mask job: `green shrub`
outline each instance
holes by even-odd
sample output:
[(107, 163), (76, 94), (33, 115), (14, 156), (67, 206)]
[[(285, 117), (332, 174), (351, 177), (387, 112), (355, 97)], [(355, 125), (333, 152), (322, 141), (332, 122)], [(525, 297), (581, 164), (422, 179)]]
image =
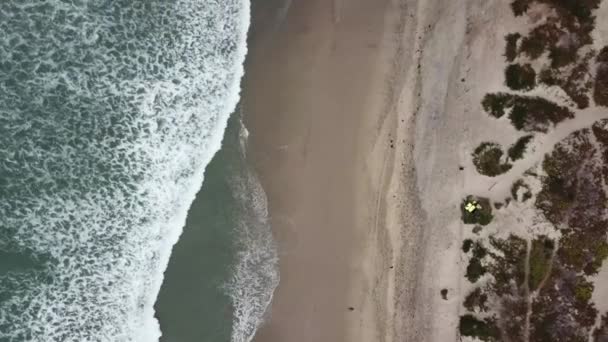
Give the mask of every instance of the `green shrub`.
[(505, 93), (493, 93), (489, 94), (486, 94), (481, 102), (481, 105), (486, 112), (496, 118), (499, 118), (505, 115), (505, 109), (512, 106), (512, 95)]
[(527, 91), (533, 89), (536, 85), (536, 73), (530, 64), (526, 64), (522, 65), (518, 64), (511, 64), (506, 67), (505, 74), (506, 84), (510, 89), (515, 90), (522, 90)]
[(596, 259), (601, 262), (603, 262), (607, 257), (608, 259), (608, 243), (604, 242), (603, 242), (595, 249), (594, 258)]
[(509, 116), (510, 121), (516, 129), (531, 132), (531, 131), (546, 132), (547, 128), (550, 124), (556, 124), (568, 118), (574, 118), (574, 113), (566, 107), (560, 106), (543, 98), (534, 96), (524, 96), (499, 92), (495, 93), (487, 94), (482, 101), (482, 106), (487, 113), (497, 118), (501, 117), (505, 114), (507, 109), (511, 109)]
[(526, 264), (527, 244), (526, 240), (514, 235), (509, 235), (508, 239), (498, 238), (491, 236), (489, 242), (493, 249), (501, 253), (492, 253), (493, 262), (487, 265), (488, 270), (492, 275), (494, 279), (493, 288), (497, 294), (502, 295), (513, 292), (513, 281), (518, 287), (524, 284), (525, 278)]
[(588, 302), (590, 301), (593, 293), (594, 287), (592, 283), (587, 281), (583, 278), (580, 278), (574, 290), (575, 294), (575, 298), (579, 301), (584, 302)]
[(594, 100), (598, 105), (608, 107), (608, 62), (606, 61), (608, 58), (608, 48), (604, 47), (596, 59), (597, 65), (597, 70), (595, 78), (595, 85), (593, 94)]
[(589, 94), (593, 86), (593, 82), (587, 79), (589, 72), (589, 64), (590, 55), (588, 55), (579, 60), (576, 60), (576, 64), (574, 67), (567, 69), (546, 68), (541, 71), (538, 76), (538, 82), (542, 83), (548, 86), (558, 86), (564, 91), (577, 106), (580, 109), (586, 109), (589, 105)]
[[(478, 242), (472, 246), (472, 256), (467, 267), (465, 277), (472, 283), (476, 282), (477, 280), (487, 272), (486, 268), (482, 265), (481, 261), (487, 254), (487, 250)], [(471, 246), (469, 246), (470, 251)]]
[(519, 138), (516, 143), (511, 146), (508, 151), (508, 155), (511, 160), (514, 161), (518, 160), (523, 158), (523, 155), (525, 152), (529, 143), (530, 143), (534, 136), (530, 135), (526, 135), (526, 136)]
[(477, 288), (466, 297), (464, 301), (464, 306), (468, 311), (474, 312), (477, 310), (484, 312), (488, 310), (487, 303), (488, 298), (487, 294), (483, 293), (480, 288)]
[(542, 55), (545, 50), (547, 46), (547, 42), (545, 38), (538, 34), (536, 34), (538, 29), (543, 27), (538, 27), (535, 29), (533, 29), (532, 33), (528, 36), (523, 38), (521, 44), (520, 48), (520, 52), (524, 53), (528, 57), (532, 59), (537, 59)]
[(473, 157), (473, 163), (480, 174), (493, 177), (504, 173), (510, 170), (512, 166), (511, 164), (501, 161), (504, 154), (500, 145), (492, 142), (483, 142), (475, 149), (472, 155)]
[(503, 93), (490, 93), (485, 95), (482, 101), (482, 106), (486, 112), (495, 117), (498, 118), (502, 117), (505, 113), (505, 109), (512, 106), (512, 101), (513, 97), (511, 94)]
[(521, 200), (523, 202), (527, 201), (528, 199), (532, 198), (532, 195), (530, 187), (521, 179), (519, 179), (512, 185), (511, 190), (511, 194), (514, 200), (520, 200), (518, 194), (519, 190), (523, 187), (526, 191), (523, 194)]
[(607, 63), (608, 61), (608, 46), (606, 46), (601, 49), (596, 58), (596, 62), (599, 63)]
[(506, 35), (505, 39), (506, 41), (505, 56), (508, 62), (512, 62), (517, 56), (517, 43), (520, 38), (521, 38), (521, 34), (517, 33), (512, 33), (507, 35)]
[(581, 20), (585, 21), (590, 19), (593, 10), (598, 8), (600, 0), (550, 0), (551, 3), (553, 3), (568, 14), (578, 17)]
[(571, 64), (577, 61), (578, 56), (577, 51), (578, 53), (578, 49), (575, 45), (574, 47), (563, 48), (557, 47), (553, 47), (550, 49), (549, 58), (551, 61), (551, 67), (555, 69), (563, 67)]
[(481, 264), (481, 260), (479, 258), (473, 257), (472, 257), (467, 267), (466, 272), (466, 277), (471, 283), (475, 283), (482, 276), (487, 272), (486, 268)]
[(529, 6), (530, 0), (516, 0), (511, 3), (511, 8), (515, 16), (520, 16), (522, 15), (528, 10)]
[(538, 97), (514, 96), (512, 110), (509, 116), (510, 121), (516, 129), (531, 132), (531, 131), (546, 132), (547, 128), (550, 124), (556, 124), (568, 118), (574, 118), (574, 113), (567, 108), (556, 104), (543, 98)]
[(473, 257), (478, 259), (482, 259), (487, 255), (487, 251), (480, 242), (476, 242), (473, 247)]
[[(461, 207), (461, 218), (464, 224), (475, 224), (486, 225), (490, 223), (493, 219), (492, 210), (489, 200), (486, 198), (477, 197), (473, 196), (467, 196), (467, 198), (462, 202)], [(466, 205), (473, 202), (477, 203), (481, 208), (470, 212), (465, 209)]]
[(480, 320), (471, 314), (467, 314), (460, 317), (459, 331), (461, 336), (475, 337), (483, 341), (497, 341), (500, 337), (500, 332), (494, 320), (490, 319)]
[(464, 253), (468, 253), (473, 245), (473, 241), (471, 239), (467, 239), (463, 241), (462, 250)]

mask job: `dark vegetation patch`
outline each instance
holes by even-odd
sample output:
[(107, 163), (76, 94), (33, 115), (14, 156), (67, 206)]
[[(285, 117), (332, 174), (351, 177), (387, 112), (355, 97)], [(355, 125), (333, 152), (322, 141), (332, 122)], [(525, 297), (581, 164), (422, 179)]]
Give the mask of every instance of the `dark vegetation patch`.
[[(489, 292), (480, 289), (473, 292), (466, 298), (464, 304), (469, 312), (483, 312), (487, 310), (490, 296), (496, 296), (492, 303), (498, 303), (500, 315), (492, 320), (501, 330), (503, 336), (509, 336), (515, 341), (523, 339), (526, 313), (527, 311), (525, 282), (527, 243), (523, 238), (512, 235), (505, 239), (490, 238), (490, 243), (493, 248), (486, 251), (485, 271), (491, 275), (491, 281), (486, 285)], [(531, 291), (537, 290), (542, 281), (548, 281), (551, 269), (550, 262), (552, 253), (555, 246), (552, 240), (545, 237), (539, 237), (532, 242), (530, 253), (530, 270), (528, 282)], [(574, 299), (574, 304), (587, 305), (579, 300), (585, 299), (589, 292), (589, 288), (585, 283), (581, 283), (578, 296), (580, 299)], [(589, 320), (589, 312), (582, 312), (580, 320)], [(572, 293), (576, 293), (576, 286), (572, 286)], [(531, 341), (545, 341), (541, 339), (531, 339)], [(554, 341), (556, 339), (550, 339), (546, 341)]]
[(488, 318), (481, 320), (470, 314), (466, 314), (460, 318), (459, 330), (461, 336), (475, 337), (483, 341), (500, 341), (500, 332), (498, 328), (494, 319)]
[[(605, 218), (606, 206), (606, 197), (602, 185), (606, 162), (608, 133), (601, 122), (595, 124), (592, 130), (586, 129), (575, 132), (557, 145), (551, 154), (547, 155), (543, 163), (543, 167), (546, 174), (542, 181), (542, 188), (537, 197), (536, 204), (548, 220), (561, 230), (562, 236), (559, 241), (552, 270), (533, 303), (531, 340), (586, 341), (594, 325), (598, 313), (590, 299), (594, 285), (587, 280), (585, 276), (596, 274), (608, 255), (608, 246), (606, 242), (608, 230), (608, 223)], [(591, 141), (591, 134), (595, 134), (600, 150)], [(603, 163), (598, 163), (600, 155)]]
[(525, 262), (527, 250), (527, 244), (525, 240), (514, 235), (510, 235), (507, 239), (490, 238), (490, 243), (499, 253), (490, 253), (492, 260), (488, 266), (488, 270), (495, 279), (491, 286), (496, 294), (501, 296), (506, 295), (516, 296), (521, 296), (523, 292), (521, 285), (524, 284), (525, 276)]
[(517, 33), (510, 33), (512, 34), (507, 34), (505, 38), (506, 41), (505, 56), (508, 62), (513, 62), (517, 56), (517, 44), (520, 38), (521, 38), (521, 34)]
[(547, 175), (543, 180), (543, 188), (537, 197), (536, 206), (542, 210), (546, 218), (562, 231), (558, 256), (559, 261), (565, 267), (591, 274), (597, 273), (603, 261), (608, 255), (608, 246), (606, 242), (608, 230), (608, 221), (604, 219), (606, 208), (606, 195), (602, 187), (606, 168), (597, 163), (595, 156), (601, 155), (606, 166), (607, 146), (603, 140), (605, 131), (596, 124), (592, 128), (602, 150), (598, 151), (590, 140), (591, 130), (586, 129), (575, 132), (556, 146), (553, 152), (544, 159), (543, 167)]
[(551, 124), (555, 125), (567, 119), (574, 118), (574, 113), (567, 108), (558, 105), (550, 101), (540, 97), (530, 96), (526, 96), (504, 93), (490, 93), (485, 96), (482, 103), (483, 108), (491, 115), (498, 118), (502, 117), (510, 109), (509, 119), (516, 129), (531, 132), (546, 132)]
[(483, 227), (479, 225), (475, 225), (477, 226), (473, 227), (472, 232), (475, 234), (479, 234), (483, 228)]
[(558, 29), (557, 29), (554, 23), (547, 23), (534, 27), (528, 35), (522, 38), (522, 40), (519, 52), (532, 60), (539, 58), (551, 45), (555, 45), (560, 37), (564, 32)]
[[(559, 261), (566, 267), (582, 271), (587, 275), (592, 275), (597, 274), (603, 262), (608, 255), (608, 244), (603, 240), (597, 240), (594, 233), (586, 234), (577, 229), (567, 229), (564, 236), (561, 240), (560, 248), (558, 252)], [(594, 229), (603, 230), (598, 227), (594, 227)], [(578, 233), (582, 236), (577, 236)]]
[(506, 67), (505, 72), (505, 80), (506, 84), (509, 88), (513, 90), (517, 90), (528, 91), (533, 89), (536, 85), (536, 73), (530, 64), (511, 64)]
[(468, 294), (464, 301), (464, 306), (468, 311), (473, 312), (486, 312), (488, 309), (487, 303), (488, 299), (488, 295), (478, 288), (472, 292)]
[(603, 203), (593, 205), (595, 201), (603, 200), (605, 196), (598, 185), (601, 180), (597, 175), (598, 171), (593, 159), (597, 152), (589, 139), (589, 130), (585, 129), (574, 133), (557, 145), (551, 153), (544, 158), (543, 167), (546, 175), (542, 180), (542, 189), (537, 196), (536, 205), (544, 214), (549, 221), (558, 227), (565, 228), (571, 225), (579, 225), (589, 219), (587, 214), (602, 215)]
[[(531, 187), (522, 180), (524, 179), (520, 179), (515, 182), (514, 183), (511, 188), (511, 194), (513, 198), (514, 199), (519, 201), (524, 202), (531, 198), (532, 198)], [(521, 196), (519, 196), (520, 192), (521, 189)]]
[(525, 341), (524, 336), (524, 328), (526, 325), (527, 303), (523, 296), (514, 296), (512, 297), (506, 296), (501, 299), (501, 316), (497, 320), (503, 328), (503, 335), (511, 337), (511, 341)]
[(525, 14), (529, 7), (530, 3), (530, 1), (526, 0), (516, 0), (511, 3), (511, 7), (513, 12), (516, 16), (520, 16), (524, 14)]
[(511, 146), (508, 151), (508, 155), (511, 160), (514, 161), (518, 160), (523, 158), (523, 156), (526, 151), (528, 144), (532, 141), (533, 137), (532, 135), (527, 135), (518, 139), (516, 143)]
[(447, 300), (448, 290), (446, 289), (442, 289), (440, 292), (440, 294), (442, 298), (442, 299)]
[(591, 33), (595, 26), (595, 18), (592, 14), (593, 10), (598, 8), (601, 0), (516, 0), (511, 3), (511, 8), (516, 16), (525, 14), (532, 4), (536, 3), (548, 5), (556, 15), (548, 15), (541, 25), (536, 26), (527, 36), (523, 38), (519, 52), (534, 60), (539, 57), (548, 50), (552, 68), (558, 68), (563, 67), (576, 61), (577, 54), (581, 47), (592, 43)]
[(534, 131), (541, 132), (546, 132), (550, 124), (554, 125), (568, 118), (573, 118), (574, 114), (568, 109), (545, 99), (538, 97), (517, 97), (514, 101), (512, 110), (509, 116), (511, 122), (516, 129), (530, 132)]
[(594, 340), (596, 342), (608, 342), (608, 314), (604, 314), (601, 319), (601, 322), (599, 327), (595, 330), (593, 334)]
[(594, 288), (593, 284), (582, 277), (578, 277), (577, 280), (576, 285), (574, 289), (574, 294), (576, 299), (581, 302), (587, 303), (591, 300)]
[[(595, 17), (592, 11), (598, 8), (601, 0), (515, 0), (510, 4), (515, 15), (524, 15), (532, 4), (543, 4), (549, 7), (540, 25), (535, 26), (528, 34), (517, 39), (513, 36), (511, 41), (507, 40), (506, 49), (510, 51), (520, 42), (515, 54), (510, 53), (511, 61), (522, 55), (534, 61), (547, 52), (550, 63), (541, 70), (538, 76), (538, 82), (551, 86), (559, 86), (571, 98), (578, 108), (582, 109), (589, 106), (589, 99), (588, 95), (593, 85), (592, 77), (589, 71), (589, 61), (594, 53), (583, 54), (582, 48), (593, 43), (591, 33), (595, 26)], [(604, 103), (608, 103), (608, 71), (604, 68), (598, 68), (597, 78), (594, 97), (605, 98)], [(517, 72), (513, 72), (513, 79), (517, 81)]]
[(479, 173), (488, 176), (496, 176), (504, 173), (511, 169), (512, 165), (502, 160), (504, 153), (500, 145), (492, 142), (483, 142), (475, 150), (473, 154), (473, 163)]
[(594, 100), (597, 105), (604, 106), (608, 106), (608, 47), (604, 47), (600, 52), (596, 59), (596, 64), (597, 68), (596, 72), (595, 85), (593, 94)]
[(463, 241), (462, 250), (464, 253), (468, 253), (473, 245), (474, 241), (470, 239), (466, 239)]
[(486, 269), (482, 264), (480, 259), (478, 258), (473, 257), (469, 262), (468, 266), (467, 267), (465, 277), (472, 283), (474, 283), (478, 281), (482, 276), (486, 274)]
[(550, 269), (552, 255), (554, 248), (554, 242), (546, 237), (542, 236), (532, 241), (529, 259), (530, 270), (529, 271), (529, 285), (530, 291), (536, 290), (546, 276)]
[(596, 321), (597, 311), (594, 306), (589, 300), (592, 287), (584, 278), (557, 266), (556, 272), (552, 272), (551, 276), (540, 290), (532, 305), (530, 341), (586, 341)]
[(477, 263), (476, 259), (485, 258), (484, 273), (488, 273), (492, 276), (484, 289), (479, 288), (470, 293), (465, 299), (463, 305), (471, 313), (489, 311), (490, 296), (497, 299), (491, 303), (497, 303), (500, 315), (492, 320), (493, 325), (500, 328), (503, 336), (521, 337), (526, 315), (526, 301), (524, 296), (525, 264), (527, 246), (526, 241), (516, 236), (512, 235), (505, 239), (490, 238), (490, 243), (493, 248), (489, 250), (483, 247), (482, 243), (477, 241), (472, 249), (473, 254), (469, 268), (475, 267)]
[[(513, 235), (506, 239), (490, 238), (492, 248), (484, 249), (483, 260), (475, 257), (476, 242), (470, 248), (471, 257), (469, 267), (474, 269), (479, 265), (489, 276), (483, 289), (465, 299), (465, 308), (471, 312), (480, 312), (480, 296), (485, 295), (484, 304), (496, 304), (497, 315), (485, 320), (470, 314), (461, 317), (460, 327), (462, 336), (484, 335), (489, 340), (502, 336), (514, 341), (523, 340), (528, 296), (528, 290), (533, 291), (529, 341), (557, 341), (584, 342), (592, 334), (597, 342), (608, 342), (608, 315), (602, 318), (600, 327), (593, 332), (598, 312), (591, 300), (594, 287), (590, 277), (598, 272), (608, 254), (608, 221), (606, 217), (607, 196), (604, 191), (604, 184), (608, 183), (608, 120), (596, 124), (590, 129), (577, 131), (556, 145), (553, 151), (546, 155), (542, 165), (545, 175), (541, 175), (541, 189), (533, 203), (562, 235), (556, 242), (542, 235), (531, 241), (529, 252), (527, 241)], [(595, 81), (589, 69), (594, 52), (582, 48), (592, 43), (591, 33), (595, 24), (594, 10), (599, 6), (600, 0), (511, 0), (511, 7), (515, 15), (525, 15), (532, 6), (543, 4), (549, 8), (542, 13), (536, 10), (535, 15), (544, 15), (526, 36), (510, 35), (506, 37), (505, 57), (511, 63), (521, 57), (533, 60), (548, 55), (549, 61), (533, 79), (540, 84), (560, 87), (580, 109), (589, 107), (591, 89), (596, 104), (608, 107), (608, 47), (602, 49), (595, 59), (597, 65)], [(494, 93), (485, 95), (481, 105), (489, 115), (499, 118), (506, 115), (516, 129), (528, 132), (547, 132), (550, 127), (575, 116), (571, 110), (543, 98), (504, 93)], [(523, 65), (511, 64), (505, 71), (507, 85), (513, 89), (526, 91), (533, 88), (532, 72)], [(516, 181), (512, 189), (514, 198), (522, 200), (529, 189), (523, 182)], [(509, 160), (516, 160), (518, 153), (510, 154), (519, 141), (508, 150)], [(483, 334), (490, 325), (497, 330), (496, 334)], [(527, 267), (529, 271), (527, 281), (525, 276)]]
[(482, 101), (482, 106), (486, 112), (496, 118), (500, 118), (504, 115), (506, 110), (513, 106), (513, 99), (514, 95), (498, 92), (500, 93), (490, 93), (485, 95)]
[[(461, 217), (462, 221), (466, 224), (473, 224), (486, 225), (490, 223), (493, 218), (491, 204), (490, 206), (490, 201), (486, 198), (469, 195), (463, 201), (461, 205)], [(474, 204), (477, 208), (472, 211), (467, 211), (466, 207), (468, 203)]]
[(589, 106), (589, 94), (593, 85), (593, 80), (589, 71), (589, 62), (593, 55), (590, 53), (579, 59), (577, 55), (577, 59), (576, 65), (571, 68), (546, 68), (541, 71), (539, 75), (539, 82), (551, 86), (558, 86), (569, 96), (579, 109), (583, 109)]
[(487, 272), (486, 268), (483, 266), (482, 261), (487, 254), (487, 250), (483, 247), (481, 243), (477, 242), (478, 243), (474, 243), (472, 250), (472, 256), (467, 267), (466, 272), (466, 278), (472, 283), (474, 283)]
[(596, 139), (602, 146), (601, 159), (604, 163), (603, 167), (601, 168), (604, 181), (608, 183), (608, 153), (605, 146), (608, 146), (608, 121), (606, 118), (605, 120), (601, 120), (595, 123), (592, 127), (592, 132)]

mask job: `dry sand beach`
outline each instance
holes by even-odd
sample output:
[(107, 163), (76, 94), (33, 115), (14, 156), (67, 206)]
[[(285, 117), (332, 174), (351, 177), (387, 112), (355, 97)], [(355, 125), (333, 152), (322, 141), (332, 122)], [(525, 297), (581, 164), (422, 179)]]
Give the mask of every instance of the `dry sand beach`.
[[(458, 324), (464, 296), (472, 289), (463, 276), (467, 263), (461, 253), (462, 241), (471, 235), (461, 222), (459, 207), (464, 196), (471, 193), (503, 200), (517, 176), (540, 160), (560, 140), (575, 130), (607, 116), (604, 110), (591, 109), (585, 117), (557, 127), (555, 131), (535, 141), (532, 153), (499, 180), (477, 174), (470, 155), (481, 141), (492, 140), (508, 145), (521, 134), (484, 113), (480, 104), (485, 93), (505, 89), (504, 84), (504, 37), (512, 28), (527, 29), (534, 20), (513, 16), (508, 1), (467, 0), (449, 1), (348, 0), (340, 1), (313, 0), (254, 5), (253, 29), (243, 99), (253, 150), (253, 159), (269, 198), (269, 209), (280, 252), (281, 281), (274, 298), (268, 321), (258, 332), (255, 342), (312, 341), (458, 341)], [(551, 88), (536, 90), (562, 104), (561, 95)], [(439, 293), (447, 289), (446, 299)]]

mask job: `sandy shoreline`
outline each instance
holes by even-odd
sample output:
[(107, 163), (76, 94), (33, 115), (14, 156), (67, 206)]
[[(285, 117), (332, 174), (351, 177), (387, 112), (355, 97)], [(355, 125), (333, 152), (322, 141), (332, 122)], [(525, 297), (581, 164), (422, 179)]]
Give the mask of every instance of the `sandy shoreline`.
[[(253, 160), (268, 195), (273, 228), (280, 247), (281, 282), (275, 296), (268, 322), (259, 331), (255, 342), (314, 341), (413, 341), (458, 341), (459, 318), (466, 313), (462, 301), (477, 285), (464, 278), (469, 259), (461, 250), (465, 239), (483, 239), (503, 231), (531, 229), (525, 213), (510, 208), (499, 213), (497, 221), (477, 236), (460, 218), (460, 203), (470, 194), (488, 197), (495, 203), (508, 200), (513, 182), (566, 136), (604, 116), (604, 110), (587, 110), (587, 117), (563, 124), (548, 134), (539, 136), (524, 159), (502, 177), (494, 178), (481, 175), (472, 162), (472, 152), (485, 140), (508, 146), (525, 134), (486, 114), (480, 103), (487, 93), (505, 91), (505, 36), (512, 31), (529, 31), (537, 17), (514, 16), (508, 2), (495, 0), (418, 1), (412, 0), (309, 1), (259, 5), (254, 13), (253, 31), (243, 95), (247, 125), (251, 130)], [(554, 87), (538, 87), (532, 93), (563, 103), (566, 96)]]
[[(339, 2), (316, 1), (293, 3), (287, 10), (281, 5), (258, 5), (254, 13), (253, 32), (243, 96), (246, 123), (251, 132), (253, 160), (268, 196), (270, 213), (280, 250), (281, 282), (275, 294), (269, 321), (259, 331), (255, 341), (401, 341), (412, 318), (402, 308), (411, 306), (415, 293), (409, 289), (414, 285), (420, 259), (413, 256), (419, 251), (420, 227), (417, 223), (416, 184), (412, 163), (414, 107), (417, 55), (415, 34), (420, 16), (416, 1), (400, 2), (363, 0)], [(404, 241), (410, 244), (405, 255), (401, 253)]]
[[(464, 195), (488, 183), (471, 169), (470, 153), (482, 135), (504, 136), (498, 125), (484, 114), (479, 103), (487, 87), (502, 84), (502, 49), (497, 48), (512, 20), (506, 3), (477, 1), (384, 1), (362, 0), (327, 3), (319, 0), (293, 4), (286, 10), (280, 6), (258, 7), (253, 23), (254, 33), (248, 63), (243, 97), (255, 164), (268, 195), (273, 228), (280, 247), (281, 282), (275, 296), (268, 323), (260, 329), (255, 341), (457, 341), (462, 298), (470, 288), (462, 279), (464, 264), (459, 250), (465, 234), (457, 209)], [(447, 300), (439, 294), (446, 289)]]

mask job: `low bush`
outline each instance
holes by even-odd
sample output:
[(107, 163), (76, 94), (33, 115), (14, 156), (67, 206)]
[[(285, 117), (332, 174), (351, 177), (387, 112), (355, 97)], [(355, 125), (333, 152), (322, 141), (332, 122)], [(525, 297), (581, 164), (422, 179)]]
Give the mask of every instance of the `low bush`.
[(590, 301), (593, 293), (594, 287), (594, 285), (590, 282), (584, 279), (585, 278), (580, 278), (575, 288), (575, 297), (578, 301), (585, 302), (585, 303)]
[(517, 90), (528, 91), (532, 89), (536, 86), (536, 73), (530, 64), (509, 64), (505, 70), (505, 80), (506, 84), (509, 88), (513, 90)]
[(597, 70), (595, 78), (595, 85), (593, 95), (594, 100), (597, 105), (604, 106), (608, 106), (608, 47), (604, 47), (599, 54), (596, 59), (597, 66)]
[(475, 337), (483, 341), (495, 341), (499, 340), (500, 336), (500, 332), (494, 320), (486, 318), (487, 319), (481, 320), (477, 319), (475, 316), (468, 314), (460, 317), (459, 329), (461, 336)]
[(506, 93), (502, 93), (489, 93), (485, 95), (482, 101), (482, 106), (487, 113), (497, 118), (502, 117), (505, 113), (505, 109), (506, 109), (512, 106), (513, 95)]
[(523, 158), (523, 155), (525, 152), (529, 143), (530, 143), (534, 136), (530, 135), (526, 135), (526, 136), (519, 138), (516, 143), (511, 146), (508, 151), (508, 155), (511, 160), (514, 161), (518, 160)]
[(574, 118), (574, 113), (566, 107), (560, 106), (550, 101), (540, 97), (532, 96), (525, 96), (514, 94), (502, 93), (501, 92), (487, 94), (482, 101), (482, 106), (487, 113), (494, 117), (499, 118), (506, 114), (507, 110), (511, 109), (509, 116), (510, 121), (517, 130), (522, 130), (528, 132), (546, 132), (551, 124), (555, 125), (569, 118)]
[(517, 56), (517, 44), (520, 38), (521, 38), (521, 34), (517, 33), (513, 33), (506, 35), (505, 39), (506, 41), (505, 56), (508, 62), (513, 62), (514, 60)]
[(502, 150), (501, 146), (492, 142), (483, 142), (473, 151), (473, 163), (480, 174), (493, 177), (504, 173), (510, 170), (512, 166), (511, 164), (502, 161), (504, 152)]
[[(520, 179), (515, 182), (514, 183), (511, 188), (511, 194), (514, 200), (519, 200), (517, 201), (525, 202), (529, 199), (532, 198), (532, 195), (530, 186), (526, 184), (523, 180), (524, 179)], [(519, 194), (520, 189), (524, 189), (525, 190), (522, 195), (520, 199)]]
[[(486, 225), (490, 223), (493, 219), (492, 210), (489, 200), (486, 198), (471, 196), (467, 196), (467, 198), (462, 202), (461, 207), (462, 218), (463, 223), (468, 224), (473, 224)], [(480, 207), (472, 211), (467, 211), (466, 206), (470, 203), (474, 203)]]
[(463, 241), (462, 250), (464, 253), (468, 253), (473, 245), (473, 241), (471, 239), (467, 239)]
[(486, 273), (486, 268), (481, 264), (481, 260), (477, 258), (473, 257), (470, 261), (467, 267), (465, 276), (471, 283), (475, 283), (482, 276)]
[(484, 312), (488, 310), (487, 303), (488, 298), (487, 294), (483, 293), (481, 289), (479, 287), (469, 294), (468, 294), (464, 301), (464, 306), (468, 311), (473, 312), (477, 311)]
[(528, 9), (529, 8), (530, 0), (514, 0), (511, 4), (511, 8), (515, 16), (520, 16), (524, 14)]

